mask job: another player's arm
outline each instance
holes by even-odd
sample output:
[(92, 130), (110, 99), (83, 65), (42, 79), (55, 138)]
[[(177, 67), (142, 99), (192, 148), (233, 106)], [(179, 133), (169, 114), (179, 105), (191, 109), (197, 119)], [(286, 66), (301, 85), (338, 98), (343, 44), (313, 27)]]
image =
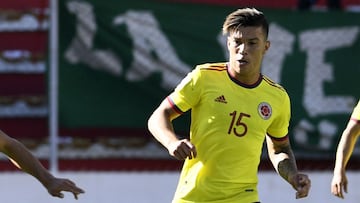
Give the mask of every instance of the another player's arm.
[(344, 198), (343, 190), (347, 192), (348, 181), (346, 175), (346, 167), (349, 160), (354, 149), (356, 142), (360, 133), (360, 121), (356, 120), (349, 120), (348, 124), (342, 134), (337, 148), (335, 165), (334, 172), (331, 184), (331, 193), (338, 197)]
[(347, 126), (343, 132), (337, 149), (336, 158), (336, 162), (334, 172), (338, 172), (345, 171), (345, 168), (349, 160), (354, 149), (355, 144), (357, 139), (360, 134), (360, 121), (350, 120), (349, 121), (347, 125)]
[(309, 191), (310, 187), (310, 181), (307, 175), (299, 173), (297, 167), (295, 158), (293, 152), (291, 148), (290, 143), (288, 136), (282, 139), (276, 139), (271, 137), (267, 135), (266, 139), (269, 157), (274, 167), (280, 176), (284, 178), (288, 183), (290, 183), (297, 192), (296, 194), (296, 198), (301, 198), (306, 197)]
[(17, 167), (25, 172), (30, 174), (38, 179), (43, 185), (47, 185), (48, 180), (49, 180), (54, 177), (49, 173), (46, 170), (42, 165), (27, 149), (24, 145), (15, 139), (8, 136), (4, 133), (5, 132), (0, 131), (0, 151), (8, 156), (11, 160)]
[(54, 177), (40, 162), (37, 158), (32, 155), (32, 154), (22, 143), (15, 139), (10, 137), (0, 130), (0, 151), (8, 156), (13, 163), (20, 169), (36, 178), (37, 180), (41, 182), (51, 195), (62, 198), (63, 196), (62, 191), (67, 191), (73, 193), (75, 198), (77, 199), (77, 195), (85, 192), (79, 188), (71, 181), (67, 179), (63, 179)]
[(179, 140), (175, 133), (172, 122), (172, 120), (176, 118), (181, 115), (176, 111), (173, 108), (168, 100), (169, 99), (164, 99), (157, 109), (153, 113), (150, 117), (148, 121), (148, 128), (152, 135), (168, 150), (170, 155), (180, 160), (183, 160), (187, 158), (191, 159), (196, 157), (196, 151), (194, 145), (190, 143), (188, 139)]

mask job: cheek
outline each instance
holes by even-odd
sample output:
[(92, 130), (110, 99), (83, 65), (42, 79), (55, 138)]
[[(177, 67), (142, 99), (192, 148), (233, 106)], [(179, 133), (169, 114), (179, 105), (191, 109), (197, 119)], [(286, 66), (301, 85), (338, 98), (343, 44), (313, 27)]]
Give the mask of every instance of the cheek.
[(263, 56), (266, 52), (268, 50), (264, 47), (258, 47), (258, 48), (253, 50), (254, 52), (253, 51), (254, 54)]
[(228, 46), (228, 50), (230, 55), (232, 55), (236, 54), (236, 49), (234, 47), (230, 46)]

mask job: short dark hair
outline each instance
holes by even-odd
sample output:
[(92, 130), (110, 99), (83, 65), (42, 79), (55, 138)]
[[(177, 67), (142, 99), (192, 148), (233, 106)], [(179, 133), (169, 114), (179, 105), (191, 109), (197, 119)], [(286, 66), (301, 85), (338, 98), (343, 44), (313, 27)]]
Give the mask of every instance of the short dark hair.
[(269, 29), (269, 25), (263, 13), (254, 8), (241, 8), (243, 9), (238, 9), (235, 11), (229, 14), (226, 18), (223, 25), (222, 31), (224, 35), (229, 34), (235, 32), (239, 30), (239, 27), (258, 26), (262, 27), (263, 31), (267, 40)]

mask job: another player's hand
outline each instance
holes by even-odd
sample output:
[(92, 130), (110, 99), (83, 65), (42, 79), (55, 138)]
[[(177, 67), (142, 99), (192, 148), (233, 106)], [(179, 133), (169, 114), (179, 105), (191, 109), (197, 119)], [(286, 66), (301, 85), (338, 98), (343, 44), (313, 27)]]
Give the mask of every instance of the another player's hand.
[(47, 188), (48, 192), (53, 196), (61, 198), (65, 197), (63, 196), (65, 195), (61, 192), (64, 191), (73, 193), (75, 199), (78, 199), (78, 195), (85, 192), (81, 188), (77, 187), (75, 183), (70, 180), (66, 179), (56, 178), (54, 177), (48, 185)]
[(307, 197), (311, 186), (311, 182), (308, 176), (304, 174), (297, 174), (291, 178), (290, 182), (295, 190), (297, 191), (296, 194), (296, 199)]
[(193, 159), (191, 158), (196, 158), (197, 154), (195, 147), (188, 139), (183, 139), (171, 143), (168, 147), (168, 150), (171, 156), (176, 157), (174, 158), (181, 160), (185, 160), (186, 158)]
[(347, 176), (346, 178), (345, 172), (340, 172), (342, 173), (334, 173), (334, 175), (332, 179), (331, 186), (331, 193), (336, 196), (343, 199), (344, 197), (343, 190), (346, 194), (347, 193), (347, 189), (348, 183)]

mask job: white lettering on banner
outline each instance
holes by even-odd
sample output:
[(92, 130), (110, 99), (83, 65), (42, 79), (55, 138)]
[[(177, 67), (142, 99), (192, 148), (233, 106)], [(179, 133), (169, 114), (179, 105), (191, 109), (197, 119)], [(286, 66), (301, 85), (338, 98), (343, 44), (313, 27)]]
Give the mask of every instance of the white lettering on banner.
[(281, 84), (281, 75), (283, 67), (283, 64), (287, 55), (291, 54), (293, 50), (293, 45), (295, 40), (295, 36), (280, 26), (272, 22), (269, 27), (269, 34), (268, 38), (271, 43), (270, 48), (266, 53), (263, 60), (262, 67), (262, 72), (276, 82)]
[[(139, 81), (149, 76), (155, 72), (160, 72), (162, 75), (162, 87), (169, 90), (174, 88), (191, 69), (191, 67), (179, 59), (176, 52), (163, 32), (161, 31), (156, 19), (149, 11), (135, 11), (129, 10), (124, 14), (115, 17), (113, 23), (116, 25), (126, 24), (128, 31), (132, 38), (134, 45), (133, 53), (134, 59), (129, 69), (126, 73), (126, 78), (130, 81)], [(152, 53), (156, 54), (157, 58), (154, 57)]]
[(332, 147), (333, 142), (333, 138), (336, 134), (338, 130), (338, 128), (335, 123), (325, 119), (324, 119), (320, 121), (318, 125), (318, 129), (320, 137), (318, 147), (322, 149), (331, 149)]
[(43, 20), (41, 20), (39, 14), (36, 12), (31, 10), (27, 12), (14, 10), (1, 9), (0, 16), (0, 32), (4, 32), (31, 31), (44, 30), (48, 29), (48, 21), (47, 19)]
[[(325, 29), (312, 30), (304, 32), (300, 34), (300, 48), (307, 52), (307, 60), (305, 70), (304, 93), (304, 98), (303, 105), (310, 117), (314, 117), (322, 115), (345, 113), (350, 113), (355, 103), (356, 98), (349, 96), (326, 96), (324, 92), (324, 82), (334, 82), (333, 71), (333, 65), (325, 63), (325, 52), (337, 48), (349, 46), (354, 43), (359, 32), (358, 27), (349, 27), (347, 28)], [(328, 150), (333, 148), (334, 137), (337, 135), (339, 129), (336, 124), (324, 119), (319, 121), (317, 128), (304, 118), (294, 127), (294, 138), (298, 145), (315, 149)], [(308, 137), (308, 133), (315, 133), (320, 137), (316, 145), (309, 146)]]
[(350, 96), (326, 96), (324, 92), (324, 83), (326, 82), (330, 83), (334, 82), (333, 70), (333, 66), (325, 62), (325, 52), (334, 49), (349, 46), (354, 43), (359, 32), (359, 27), (347, 27), (345, 28), (323, 29), (305, 31), (307, 32), (300, 33), (300, 49), (307, 52), (305, 73), (304, 96), (303, 104), (308, 114), (312, 117), (323, 115), (338, 113), (347, 113), (351, 111), (355, 103), (355, 98)]
[[(162, 87), (169, 90), (173, 89), (192, 68), (179, 59), (176, 52), (163, 32), (161, 31), (157, 21), (151, 13), (147, 11), (129, 11), (114, 18), (113, 24), (117, 26), (125, 24), (132, 39), (134, 46), (133, 53), (134, 59), (130, 67), (125, 74), (126, 79), (130, 81), (141, 81), (155, 72), (160, 72), (162, 75)], [(76, 34), (65, 53), (65, 58), (72, 64), (82, 63), (86, 64), (92, 68), (106, 71), (116, 75), (121, 75), (123, 71), (121, 63), (121, 58), (117, 57), (112, 51), (106, 50), (99, 50), (93, 49), (93, 42), (97, 29), (95, 18), (92, 5), (86, 2), (71, 1), (67, 3), (67, 7), (70, 12), (76, 15)], [(156, 53), (155, 57), (152, 53)]]
[(107, 50), (101, 50), (93, 49), (93, 41), (97, 28), (94, 14), (92, 5), (88, 3), (76, 1), (72, 1), (67, 3), (67, 7), (70, 12), (76, 15), (76, 32), (75, 36), (72, 41), (65, 53), (65, 58), (72, 64), (83, 63), (94, 69), (98, 69), (106, 71), (116, 75), (121, 75), (122, 71), (122, 67), (120, 59), (111, 51)]
[(312, 123), (305, 119), (301, 119), (295, 127), (293, 132), (294, 134), (294, 139), (297, 144), (303, 146), (307, 146), (308, 144), (308, 132), (313, 132), (315, 131), (315, 127), (312, 124)]
[[(314, 149), (328, 150), (333, 148), (334, 140), (333, 138), (337, 135), (339, 129), (338, 128), (336, 124), (328, 120), (324, 119), (319, 121), (317, 128), (309, 121), (305, 119), (301, 119), (297, 124), (294, 129), (293, 134), (294, 132), (294, 139), (298, 146), (301, 146), (305, 148)], [(311, 145), (308, 140), (309, 136), (308, 133), (316, 133), (319, 137), (318, 142)]]

